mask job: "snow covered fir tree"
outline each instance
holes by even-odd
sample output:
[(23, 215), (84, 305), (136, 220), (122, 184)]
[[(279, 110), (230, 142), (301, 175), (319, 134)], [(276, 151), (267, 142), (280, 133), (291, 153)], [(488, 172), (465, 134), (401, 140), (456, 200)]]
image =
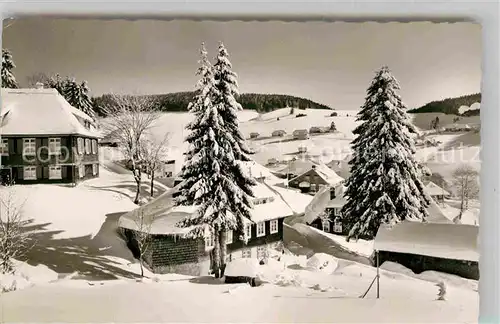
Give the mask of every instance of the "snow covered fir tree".
[[(247, 178), (238, 161), (247, 151), (244, 146), (237, 119), (232, 119), (236, 114), (235, 108), (239, 106), (233, 96), (235, 83), (234, 76), (228, 68), (229, 60), (225, 65), (219, 64), (218, 79), (215, 78), (214, 70), (207, 57), (207, 51), (202, 43), (200, 65), (197, 73), (200, 77), (196, 87), (198, 92), (189, 107), (196, 119), (186, 127), (191, 132), (186, 138), (189, 146), (181, 173), (182, 182), (178, 189), (179, 194), (176, 198), (176, 205), (194, 205), (199, 206), (196, 216), (184, 220), (178, 225), (182, 227), (195, 227), (191, 234), (195, 236), (202, 236), (206, 227), (213, 231), (215, 242), (213, 253), (213, 271), (216, 277), (223, 275), (226, 259), (227, 250), (226, 243), (226, 233), (231, 230), (240, 234), (240, 238), (243, 239), (244, 218), (250, 218), (251, 203), (249, 197), (253, 196), (251, 187), (254, 183), (253, 179)], [(220, 59), (227, 60), (223, 55)], [(228, 85), (228, 79), (233, 81)]]
[(95, 115), (92, 104), (91, 99), (89, 95), (89, 89), (86, 81), (84, 81), (80, 84), (73, 78), (69, 78), (63, 82), (65, 83), (56, 83), (56, 85), (62, 88), (63, 95), (68, 102), (74, 107), (79, 109), (90, 116), (95, 120)]
[(349, 233), (346, 239), (357, 238), (374, 238), (381, 224), (393, 225), (403, 220), (424, 221), (428, 214), (426, 208), (430, 202), (430, 198), (425, 192), (421, 177), (422, 172), (414, 156), (416, 151), (412, 134), (416, 134), (416, 128), (411, 122), (406, 112), (406, 108), (398, 92), (400, 85), (391, 73), (388, 67), (384, 66), (378, 71), (368, 89), (365, 103), (361, 108), (357, 120), (362, 123), (352, 131), (356, 137), (351, 144), (353, 156), (349, 163), (351, 167), (351, 174), (346, 181), (347, 189), (345, 193), (346, 203), (343, 207), (342, 211)]
[(220, 41), (216, 61), (213, 67), (214, 73), (215, 86), (217, 91), (214, 92), (213, 104), (216, 106), (223, 121), (223, 124), (226, 130), (232, 136), (231, 141), (233, 144), (233, 151), (237, 159), (244, 161), (248, 161), (251, 159), (247, 156), (253, 152), (246, 146), (243, 135), (240, 131), (236, 112), (242, 110), (242, 107), (235, 98), (239, 93), (236, 73), (232, 71), (232, 65), (229, 59), (229, 55), (223, 43)]
[(7, 49), (2, 49), (2, 65), (1, 69), (2, 87), (5, 88), (18, 88), (18, 85), (14, 75), (12, 71), (16, 66), (14, 63), (13, 58), (11, 52)]

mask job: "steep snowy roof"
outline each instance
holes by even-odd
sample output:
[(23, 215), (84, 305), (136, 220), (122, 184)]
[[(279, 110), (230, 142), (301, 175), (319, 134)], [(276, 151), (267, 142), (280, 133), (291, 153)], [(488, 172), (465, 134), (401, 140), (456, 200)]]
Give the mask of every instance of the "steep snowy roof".
[(436, 184), (431, 181), (430, 180), (426, 186), (426, 189), (427, 193), (431, 196), (441, 196), (441, 195), (445, 196), (449, 196), (451, 194)]
[[(346, 203), (346, 199), (344, 198), (344, 194), (347, 188), (341, 184), (335, 185), (335, 198), (330, 200), (330, 186), (323, 187), (314, 197), (308, 206), (306, 207), (305, 212), (304, 221), (309, 223), (315, 220), (327, 208), (341, 208)], [(427, 208), (429, 215), (426, 222), (433, 223), (445, 223), (452, 224), (453, 220), (449, 219), (435, 201), (431, 199), (430, 205)]]
[(410, 222), (402, 222), (395, 225), (391, 228), (385, 225), (380, 227), (374, 241), (374, 248), (375, 250), (431, 256), (432, 257), (471, 261), (479, 262), (478, 235), (478, 227), (469, 225)]
[[(192, 215), (198, 210), (198, 206), (175, 206), (173, 196), (178, 188), (173, 188), (150, 202), (121, 216), (119, 222), (120, 227), (136, 230), (140, 227), (137, 220), (143, 215), (143, 223), (152, 225), (148, 232), (152, 234), (177, 234), (181, 235), (189, 232), (192, 228), (180, 228), (176, 226), (178, 222)], [(258, 182), (254, 189), (255, 198), (274, 198), (270, 202), (254, 205), (250, 212), (252, 222), (258, 222), (287, 217), (293, 215), (294, 213), (290, 206), (265, 184)]]
[(315, 166), (315, 169), (320, 176), (327, 182), (331, 185), (334, 186), (344, 181), (345, 180), (341, 177), (334, 171), (324, 164), (322, 163)]
[(78, 119), (92, 122), (92, 118), (86, 114), (72, 106), (54, 89), (8, 89), (2, 88), (1, 93), (2, 109), (2, 124), (0, 130), (3, 135), (51, 135), (74, 134), (92, 137), (100, 137), (100, 133), (86, 129)]
[(277, 177), (267, 168), (261, 165), (254, 161), (249, 161), (247, 162), (240, 162), (240, 165), (243, 171), (248, 177), (259, 178), (264, 178), (267, 183), (275, 184), (284, 182), (283, 180)]
[(308, 159), (296, 159), (288, 162), (286, 167), (283, 168), (277, 171), (277, 173), (284, 174), (293, 174), (297, 175), (302, 174), (312, 169), (312, 167), (317, 165), (318, 164)]

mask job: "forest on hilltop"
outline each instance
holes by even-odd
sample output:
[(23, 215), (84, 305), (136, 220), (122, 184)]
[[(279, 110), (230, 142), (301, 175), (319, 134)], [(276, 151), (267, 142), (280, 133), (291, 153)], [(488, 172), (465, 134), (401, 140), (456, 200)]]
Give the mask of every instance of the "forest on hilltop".
[[(255, 110), (259, 112), (267, 112), (286, 107), (295, 107), (299, 109), (334, 109), (330, 107), (304, 98), (289, 95), (277, 94), (268, 94), (244, 93), (239, 95), (237, 99), (244, 109), (251, 110)], [(195, 92), (192, 91), (188, 92), (182, 92), (154, 95), (149, 95), (155, 99), (158, 110), (164, 112), (178, 112), (187, 111), (188, 104), (193, 99)], [(100, 115), (102, 115), (102, 107), (112, 103), (112, 95), (106, 94), (93, 98), (94, 110)]]
[[(475, 94), (466, 95), (454, 98), (447, 98), (442, 100), (434, 101), (426, 104), (421, 107), (407, 111), (410, 113), (424, 113), (439, 112), (447, 114), (451, 114), (460, 115), (459, 110), (460, 106), (470, 106), (476, 102), (481, 103), (481, 93), (477, 93)], [(480, 109), (474, 110), (469, 110), (464, 113), (463, 116), (476, 116), (480, 115)]]

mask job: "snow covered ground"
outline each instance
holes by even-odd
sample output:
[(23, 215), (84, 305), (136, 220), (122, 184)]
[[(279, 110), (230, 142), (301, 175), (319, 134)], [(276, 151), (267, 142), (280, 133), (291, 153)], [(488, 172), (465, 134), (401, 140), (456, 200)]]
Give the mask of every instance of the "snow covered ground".
[(436, 301), (438, 289), (432, 280), (421, 280), (398, 272), (381, 270), (380, 287), (380, 299), (376, 299), (376, 286), (372, 288), (364, 299), (359, 298), (366, 291), (376, 274), (376, 268), (319, 254), (309, 259), (305, 265), (297, 258), (289, 255), (281, 261), (271, 259), (268, 265), (261, 266), (260, 277), (268, 283), (252, 289), (248, 284), (223, 284), (215, 279), (206, 277), (197, 278), (175, 275), (159, 275), (140, 281), (128, 279), (89, 283), (83, 280), (60, 279), (51, 283), (13, 292), (6, 293), (1, 296), (3, 309), (2, 319), (6, 322), (194, 322), (202, 323), (225, 322), (272, 322), (281, 323), (324, 322), (335, 323), (358, 322), (402, 323), (410, 321), (421, 323), (476, 323), (478, 315), (478, 294), (471, 285), (451, 279), (446, 280), (447, 290), (446, 301)]

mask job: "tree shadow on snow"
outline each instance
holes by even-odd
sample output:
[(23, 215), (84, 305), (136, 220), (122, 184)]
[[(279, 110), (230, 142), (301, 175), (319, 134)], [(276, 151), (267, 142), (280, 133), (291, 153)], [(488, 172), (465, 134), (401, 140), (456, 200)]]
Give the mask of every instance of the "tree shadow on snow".
[(193, 278), (188, 281), (191, 283), (201, 284), (212, 285), (223, 285), (224, 283), (224, 281), (218, 278), (216, 278), (212, 276), (203, 276), (199, 277)]
[(115, 213), (106, 215), (106, 219), (98, 233), (93, 238), (89, 235), (80, 237), (58, 239), (53, 236), (63, 232), (59, 230), (47, 230), (46, 228), (50, 223), (31, 225), (25, 228), (27, 231), (34, 231), (34, 246), (25, 254), (23, 259), (29, 264), (34, 266), (42, 264), (61, 275), (68, 274), (77, 272), (80, 279), (84, 278), (88, 280), (111, 280), (120, 277), (131, 278), (137, 278), (141, 276), (121, 268), (123, 264), (112, 260), (106, 257), (115, 257), (127, 260), (131, 262), (135, 261), (125, 242), (119, 236), (117, 230), (117, 223), (119, 216), (124, 213)]
[[(136, 187), (136, 183), (128, 183), (124, 184), (121, 184), (109, 186), (95, 186), (89, 185), (88, 187), (93, 190), (105, 191), (112, 192), (125, 196), (131, 199), (135, 198)], [(150, 198), (150, 183), (141, 183), (141, 197), (145, 197)], [(162, 186), (154, 185), (154, 198), (159, 196), (167, 190)]]

